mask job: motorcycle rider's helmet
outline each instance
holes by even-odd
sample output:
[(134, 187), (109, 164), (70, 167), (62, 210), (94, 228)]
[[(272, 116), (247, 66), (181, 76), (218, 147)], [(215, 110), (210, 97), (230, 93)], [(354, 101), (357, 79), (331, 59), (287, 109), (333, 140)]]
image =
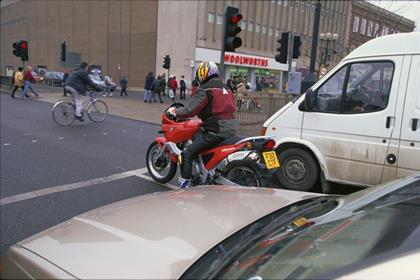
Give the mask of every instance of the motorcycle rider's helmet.
[(201, 84), (205, 83), (209, 78), (214, 77), (218, 77), (219, 75), (219, 71), (217, 66), (214, 62), (210, 61), (203, 61), (197, 66), (196, 73), (196, 78), (199, 82)]

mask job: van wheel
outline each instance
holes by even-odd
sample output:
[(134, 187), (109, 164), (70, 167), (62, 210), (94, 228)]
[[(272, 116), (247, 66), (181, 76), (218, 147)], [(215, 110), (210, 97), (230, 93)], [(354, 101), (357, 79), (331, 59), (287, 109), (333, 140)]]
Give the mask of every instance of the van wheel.
[(276, 174), (279, 181), (282, 186), (288, 189), (299, 191), (309, 191), (314, 188), (318, 178), (319, 174), (319, 169), (317, 164), (313, 158), (309, 153), (304, 150), (297, 148), (290, 148), (279, 153), (280, 167)]

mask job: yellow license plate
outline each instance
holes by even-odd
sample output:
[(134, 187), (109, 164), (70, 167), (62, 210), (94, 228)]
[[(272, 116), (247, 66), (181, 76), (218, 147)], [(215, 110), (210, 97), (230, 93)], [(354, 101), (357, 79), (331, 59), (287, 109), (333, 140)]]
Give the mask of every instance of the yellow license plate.
[(271, 169), (280, 167), (279, 160), (278, 162), (277, 156), (275, 151), (271, 151), (269, 152), (263, 152), (264, 161), (267, 167), (267, 169)]

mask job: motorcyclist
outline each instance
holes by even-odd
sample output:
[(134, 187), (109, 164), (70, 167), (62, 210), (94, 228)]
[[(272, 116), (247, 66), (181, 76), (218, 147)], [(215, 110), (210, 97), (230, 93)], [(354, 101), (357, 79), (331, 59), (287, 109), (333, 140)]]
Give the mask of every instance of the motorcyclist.
[(226, 138), (234, 136), (237, 130), (238, 124), (235, 117), (236, 107), (234, 96), (232, 92), (222, 81), (219, 77), (219, 73), (217, 65), (213, 62), (204, 61), (197, 66), (196, 73), (196, 79), (199, 81), (200, 85), (197, 89), (195, 96), (193, 96), (189, 104), (178, 108), (171, 107), (168, 112), (179, 118), (185, 118), (197, 116), (203, 121), (199, 131), (192, 138), (192, 143), (184, 149), (181, 155), (181, 177), (179, 178), (180, 188), (186, 188), (191, 185), (192, 173), (192, 161), (203, 151), (215, 146)]
[(91, 80), (86, 69), (89, 63), (82, 62), (79, 67), (79, 68), (72, 72), (66, 80), (65, 85), (65, 90), (71, 93), (75, 101), (75, 116), (79, 121), (83, 121), (82, 107), (83, 105), (82, 95), (85, 95), (87, 86), (89, 86), (97, 91), (103, 90)]

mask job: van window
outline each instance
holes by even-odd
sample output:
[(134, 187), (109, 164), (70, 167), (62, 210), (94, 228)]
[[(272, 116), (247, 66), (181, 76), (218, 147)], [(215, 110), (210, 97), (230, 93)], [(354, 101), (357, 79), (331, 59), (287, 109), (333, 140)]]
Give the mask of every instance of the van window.
[(393, 73), (393, 64), (390, 62), (369, 62), (367, 63), (359, 63), (351, 64), (348, 82), (346, 87), (346, 91), (343, 106), (343, 113), (368, 113), (382, 110), (387, 107)]
[(347, 65), (342, 68), (332, 76), (317, 90), (317, 94), (315, 106), (315, 111), (319, 112), (330, 113), (357, 114), (375, 112), (385, 109), (388, 103), (394, 67), (392, 62), (371, 62), (355, 63)]
[(343, 88), (347, 67), (343, 67), (323, 84), (318, 90), (317, 98), (316, 103), (316, 109), (318, 112), (339, 113), (340, 111), (341, 99)]

